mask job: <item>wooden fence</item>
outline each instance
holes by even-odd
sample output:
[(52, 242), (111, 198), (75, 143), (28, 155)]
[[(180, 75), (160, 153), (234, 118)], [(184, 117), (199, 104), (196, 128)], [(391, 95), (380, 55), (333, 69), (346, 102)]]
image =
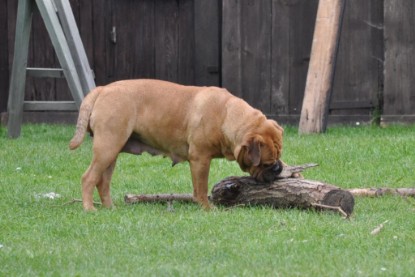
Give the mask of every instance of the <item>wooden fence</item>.
[[(97, 84), (105, 84), (115, 80), (131, 78), (158, 78), (186, 84), (223, 86), (272, 117), (284, 123), (298, 123), (304, 91), (318, 0), (70, 0), (90, 63), (95, 73)], [(368, 121), (381, 116), (386, 121), (406, 121), (415, 122), (415, 93), (410, 89), (415, 83), (412, 73), (415, 64), (414, 27), (415, 2), (411, 0), (392, 1), (388, 0), (348, 0), (344, 16), (329, 117), (329, 122), (347, 122)], [(17, 6), (17, 0), (0, 0), (0, 27), (0, 34), (7, 43), (0, 43), (0, 112), (5, 113), (7, 109), (8, 86), (13, 55), (14, 34)], [(34, 14), (28, 66), (45, 67), (59, 67), (46, 31), (38, 14)], [(71, 100), (65, 79), (41, 79), (27, 78), (26, 100)], [(68, 120), (73, 121), (75, 115), (66, 113), (38, 113), (30, 116), (34, 121)]]

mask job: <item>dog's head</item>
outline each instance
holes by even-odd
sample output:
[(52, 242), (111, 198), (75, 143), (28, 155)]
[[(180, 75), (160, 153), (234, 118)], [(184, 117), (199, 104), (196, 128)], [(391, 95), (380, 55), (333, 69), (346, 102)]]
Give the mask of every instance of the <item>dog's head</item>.
[(234, 153), (238, 163), (243, 171), (248, 172), (257, 180), (263, 182), (273, 182), (281, 172), (283, 168), (280, 158), (282, 151), (283, 129), (274, 120), (267, 120), (252, 132), (246, 135), (241, 145), (236, 148)]

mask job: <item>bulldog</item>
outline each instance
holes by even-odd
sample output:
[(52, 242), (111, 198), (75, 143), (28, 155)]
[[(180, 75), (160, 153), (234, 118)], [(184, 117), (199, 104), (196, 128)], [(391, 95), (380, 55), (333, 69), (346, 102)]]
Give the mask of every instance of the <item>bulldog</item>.
[(104, 208), (113, 206), (110, 194), (111, 179), (119, 153), (124, 152), (138, 155), (145, 152), (155, 155), (160, 154), (171, 158), (174, 164), (184, 161), (189, 161), (192, 179), (194, 200), (207, 210), (210, 206), (208, 199), (208, 178), (211, 160), (215, 158), (223, 157), (229, 160), (236, 160), (242, 170), (248, 173), (259, 181), (266, 182), (274, 181), (281, 172), (283, 165), (280, 158), (282, 152), (283, 130), (275, 121), (267, 119), (265, 115), (239, 98), (234, 96), (225, 89), (216, 87), (185, 86), (161, 80), (137, 79), (139, 80), (123, 80), (93, 89), (84, 99), (81, 105), (75, 133), (69, 145), (70, 149), (76, 149), (82, 142), (87, 131), (93, 136), (93, 153), (92, 162), (82, 177), (82, 198), (84, 211), (95, 210), (93, 203), (93, 193), (96, 186)]

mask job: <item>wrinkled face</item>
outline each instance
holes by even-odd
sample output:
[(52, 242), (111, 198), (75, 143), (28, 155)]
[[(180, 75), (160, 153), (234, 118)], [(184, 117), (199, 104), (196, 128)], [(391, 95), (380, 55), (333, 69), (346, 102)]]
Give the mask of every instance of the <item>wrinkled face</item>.
[(242, 145), (237, 150), (237, 160), (242, 170), (250, 173), (250, 175), (260, 182), (273, 182), (281, 172), (283, 168), (280, 158), (282, 151), (282, 146), (283, 128), (278, 125), (274, 120), (268, 120), (252, 134), (248, 135)]

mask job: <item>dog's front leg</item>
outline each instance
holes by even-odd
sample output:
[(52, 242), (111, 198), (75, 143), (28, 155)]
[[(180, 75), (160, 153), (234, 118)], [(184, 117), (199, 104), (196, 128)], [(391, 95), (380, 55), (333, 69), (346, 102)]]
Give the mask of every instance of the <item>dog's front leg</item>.
[(192, 178), (193, 186), (193, 194), (194, 200), (200, 204), (206, 210), (210, 209), (210, 205), (208, 199), (208, 178), (211, 160), (210, 158), (205, 158), (198, 157), (190, 159), (190, 166)]

